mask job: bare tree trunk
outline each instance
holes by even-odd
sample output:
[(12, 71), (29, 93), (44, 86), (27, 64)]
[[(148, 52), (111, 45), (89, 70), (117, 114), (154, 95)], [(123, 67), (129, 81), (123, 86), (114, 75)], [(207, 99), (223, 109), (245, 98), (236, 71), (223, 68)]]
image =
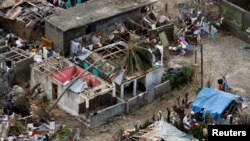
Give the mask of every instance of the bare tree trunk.
[(180, 107), (177, 108), (177, 106), (173, 106), (173, 109), (177, 114), (180, 120), (179, 127), (182, 131), (184, 128), (183, 120), (185, 116), (185, 112), (184, 108)]
[(185, 107), (188, 108), (188, 93), (186, 93), (185, 96)]
[(201, 55), (201, 88), (203, 88), (203, 45), (201, 43), (201, 51), (200, 49)]
[(167, 122), (170, 123), (170, 110), (167, 106)]

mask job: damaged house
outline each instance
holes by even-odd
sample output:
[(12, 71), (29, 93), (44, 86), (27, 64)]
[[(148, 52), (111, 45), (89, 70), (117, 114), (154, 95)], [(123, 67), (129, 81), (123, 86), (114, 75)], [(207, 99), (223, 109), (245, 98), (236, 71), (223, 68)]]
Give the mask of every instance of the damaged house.
[(36, 1), (32, 0), (1, 0), (0, 3), (0, 26), (4, 28), (7, 32), (13, 33), (19, 36), (19, 37), (27, 39), (29, 41), (35, 41), (40, 40), (42, 36), (44, 33), (44, 19), (45, 17), (55, 13), (61, 12), (63, 9), (56, 7), (44, 0), (40, 0)]
[(94, 0), (83, 4), (77, 5), (74, 7), (68, 9), (62, 13), (53, 15), (46, 17), (45, 26), (45, 38), (53, 42), (53, 46), (56, 51), (60, 51), (62, 55), (66, 56), (70, 55), (70, 45), (71, 41), (81, 36), (96, 32), (107, 32), (112, 31), (116, 22), (121, 21), (119, 22), (127, 21), (129, 16), (132, 20), (142, 16), (144, 12), (143, 8), (148, 10), (146, 11), (151, 11), (153, 8), (153, 4), (158, 0), (145, 0), (141, 1), (133, 0), (122, 0), (124, 1), (116, 0)]
[[(162, 83), (162, 77), (164, 72), (163, 63), (163, 46), (157, 46), (161, 53), (156, 55), (153, 53), (149, 55), (155, 56), (155, 60), (152, 61), (152, 67), (144, 71), (139, 72), (135, 72), (129, 75), (127, 70), (121, 68), (124, 62), (124, 58), (128, 55), (128, 44), (122, 41), (121, 41), (96, 49), (93, 51), (85, 50), (82, 55), (79, 55), (78, 58), (80, 63), (78, 64), (84, 69), (86, 69), (95, 75), (100, 77), (115, 85), (117, 93), (117, 97), (122, 100), (126, 103), (127, 107), (126, 111), (132, 111), (134, 105), (137, 105), (143, 101), (152, 101), (158, 94), (154, 91), (158, 85)], [(169, 87), (164, 87), (167, 89)], [(132, 109), (128, 109), (131, 107)]]
[[(31, 87), (37, 84), (41, 84), (42, 89), (43, 89), (45, 94), (53, 101), (60, 97), (60, 94), (66, 89), (66, 91), (58, 103), (58, 107), (75, 116), (78, 116), (84, 120), (90, 126), (95, 126), (99, 124), (116, 115), (123, 113), (123, 105), (119, 104), (121, 102), (116, 97), (115, 87), (109, 84), (102, 79), (79, 67), (67, 60), (62, 58), (49, 58), (46, 62), (34, 64), (32, 65), (31, 80)], [(118, 110), (108, 109), (111, 107), (116, 108), (118, 105)], [(76, 76), (78, 78), (75, 80)]]
[[(3, 74), (2, 76), (4, 76), (5, 73), (9, 75), (8, 80), (2, 78), (4, 83), (6, 82), (5, 88), (6, 87), (9, 87), (14, 85), (17, 84), (21, 84), (19, 85), (26, 83), (30, 80), (30, 63), (31, 65), (34, 61), (33, 62), (33, 57), (28, 53), (20, 49), (14, 49), (10, 50), (5, 50), (5, 52), (1, 53), (0, 56), (1, 70)], [(6, 81), (7, 81), (9, 82), (7, 83)]]

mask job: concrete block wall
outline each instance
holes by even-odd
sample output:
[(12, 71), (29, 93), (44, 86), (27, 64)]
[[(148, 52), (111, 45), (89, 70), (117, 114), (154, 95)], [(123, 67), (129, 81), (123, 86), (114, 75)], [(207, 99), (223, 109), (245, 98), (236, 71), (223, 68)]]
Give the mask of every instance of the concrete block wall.
[(125, 102), (126, 104), (126, 111), (127, 113), (132, 112), (140, 108), (147, 103), (146, 93), (142, 93), (130, 99)]
[(45, 22), (45, 38), (46, 38), (51, 41), (53, 42), (53, 47), (57, 52), (59, 48), (60, 49), (62, 50), (63, 49), (62, 47), (64, 46), (63, 37), (63, 32), (61, 30), (56, 27), (55, 27), (46, 21)]
[(166, 94), (171, 91), (171, 86), (169, 80), (167, 81), (162, 83), (158, 85), (153, 89), (155, 89), (155, 93), (156, 97), (160, 97), (164, 95), (165, 94)]
[(164, 68), (162, 67), (160, 67), (155, 70), (147, 74), (146, 75), (146, 92), (147, 98), (150, 102), (151, 101), (155, 98), (155, 94), (154, 89), (158, 84), (161, 84), (162, 80), (163, 72), (164, 74)]
[(30, 75), (31, 73), (30, 85), (32, 89), (36, 84), (41, 83), (41, 86), (44, 91), (44, 93), (49, 97), (47, 98), (52, 99), (52, 81), (50, 77), (41, 73), (36, 70), (32, 68), (31, 71)]
[(28, 82), (30, 79), (30, 75), (31, 69), (30, 65), (34, 62), (33, 59), (33, 57), (29, 58), (25, 59), (27, 60), (21, 61), (21, 62), (16, 64), (15, 71), (15, 79), (17, 84), (20, 84)]
[(244, 14), (243, 12), (243, 17), (245, 17), (241, 20), (244, 20), (242, 22), (244, 23), (242, 28), (244, 32), (245, 31), (249, 28), (250, 28), (250, 12), (245, 12)]
[(174, 24), (170, 24), (168, 25), (164, 25), (153, 30), (154, 29), (151, 29), (148, 31), (151, 36), (155, 38), (157, 37), (159, 33), (164, 32), (165, 32), (167, 37), (169, 41), (173, 41), (174, 39)]
[(234, 4), (227, 0), (222, 0), (221, 3), (220, 8), (221, 6), (221, 11), (225, 14), (227, 18), (226, 21), (226, 25), (225, 27), (229, 30), (236, 36), (249, 43), (250, 43), (250, 34), (246, 32), (246, 30), (249, 26), (250, 28), (250, 12), (245, 10), (242, 8)]
[[(66, 92), (58, 103), (58, 107), (64, 110), (72, 115), (77, 116), (79, 115), (79, 104), (81, 103), (79, 94), (77, 94), (69, 90), (66, 91)], [(60, 95), (65, 88), (58, 86), (58, 97), (60, 97)]]
[(123, 114), (125, 110), (125, 104), (126, 103), (123, 102), (119, 103), (115, 105), (109, 107), (99, 111), (94, 114), (91, 114), (90, 117), (90, 125), (91, 127), (95, 127), (99, 126), (104, 123), (108, 121), (111, 118), (115, 116)]

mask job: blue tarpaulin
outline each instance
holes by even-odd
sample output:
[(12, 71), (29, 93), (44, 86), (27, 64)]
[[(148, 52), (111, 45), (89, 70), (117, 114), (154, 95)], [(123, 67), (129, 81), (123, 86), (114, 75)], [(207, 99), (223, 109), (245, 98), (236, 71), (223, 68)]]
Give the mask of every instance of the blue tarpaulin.
[(220, 117), (220, 116), (229, 105), (231, 103), (238, 98), (239, 98), (239, 96), (228, 93), (214, 89), (210, 88), (203, 88), (198, 94), (195, 100), (192, 105), (192, 109), (194, 112), (195, 113), (202, 113), (204, 117), (204, 115), (208, 112), (210, 114), (210, 118), (214, 118), (215, 119)]

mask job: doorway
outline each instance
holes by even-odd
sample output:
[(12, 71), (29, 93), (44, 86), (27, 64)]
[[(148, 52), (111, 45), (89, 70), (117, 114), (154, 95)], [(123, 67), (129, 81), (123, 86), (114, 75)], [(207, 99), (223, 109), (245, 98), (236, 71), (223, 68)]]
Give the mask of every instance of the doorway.
[(53, 100), (57, 99), (58, 95), (58, 85), (57, 85), (53, 83), (52, 84), (52, 98)]

